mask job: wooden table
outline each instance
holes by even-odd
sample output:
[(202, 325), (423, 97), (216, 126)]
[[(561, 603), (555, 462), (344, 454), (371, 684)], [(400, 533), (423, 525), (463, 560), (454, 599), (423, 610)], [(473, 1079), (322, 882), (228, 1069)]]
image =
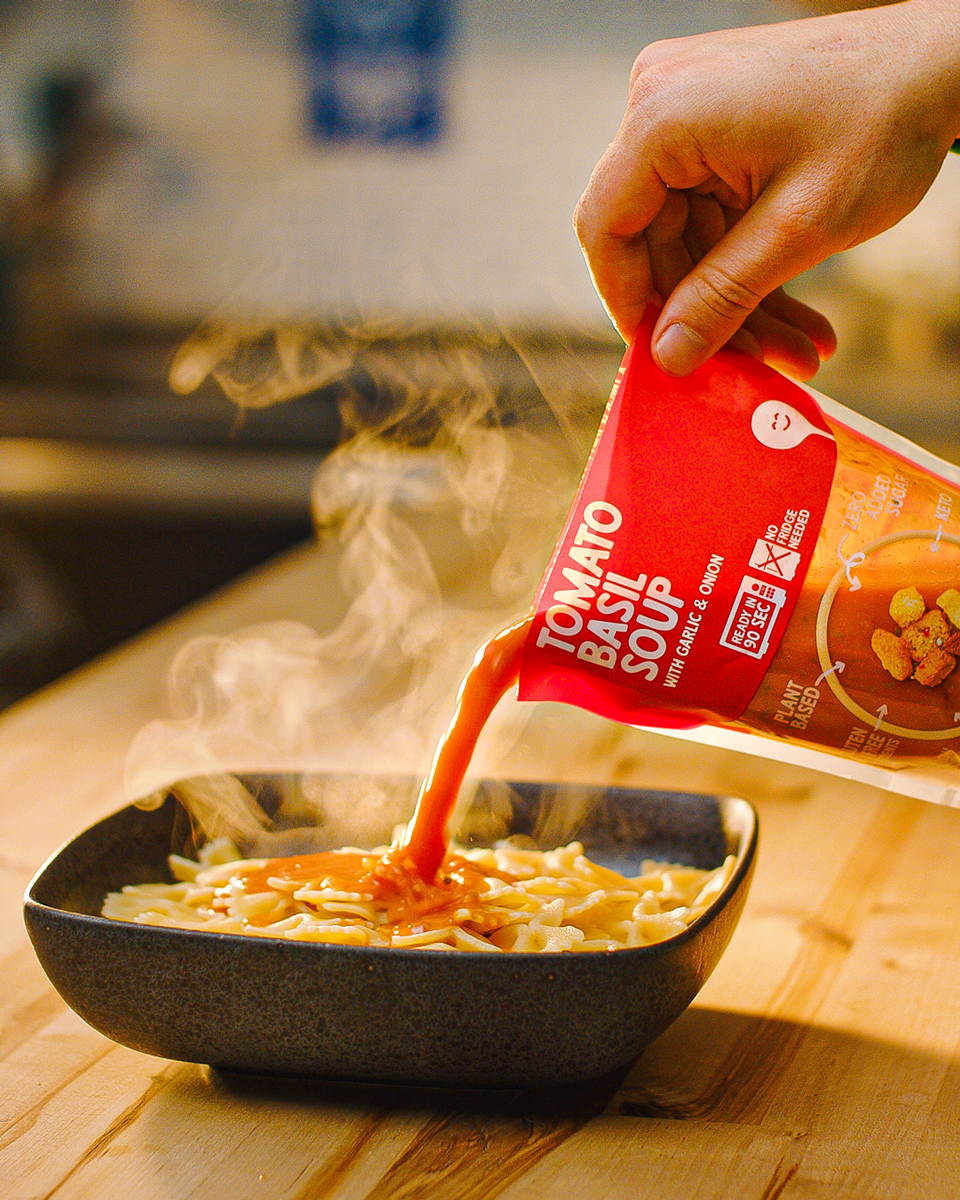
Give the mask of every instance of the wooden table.
[[(259, 1200), (398, 1200), (402, 1197), (615, 1200), (635, 1197), (773, 1200), (794, 1197), (956, 1198), (960, 1185), (960, 813), (776, 764), (583, 721), (576, 760), (584, 774), (616, 781), (740, 793), (761, 811), (761, 856), (748, 908), (725, 957), (694, 1005), (641, 1059), (617, 1091), (582, 1089), (578, 1094), (454, 1094), (226, 1078), (197, 1065), (160, 1061), (114, 1045), (76, 1018), (47, 984), (22, 929), (20, 895), (35, 869), (62, 841), (121, 804), (122, 761), (134, 731), (162, 710), (162, 683), (168, 660), (188, 637), (292, 615), (308, 620), (325, 571), (322, 553), (304, 548), (4, 714), (0, 721), (0, 979), (0, 1195), (7, 1200)], [(556, 768), (558, 748), (582, 716), (564, 709), (524, 751), (530, 764)]]

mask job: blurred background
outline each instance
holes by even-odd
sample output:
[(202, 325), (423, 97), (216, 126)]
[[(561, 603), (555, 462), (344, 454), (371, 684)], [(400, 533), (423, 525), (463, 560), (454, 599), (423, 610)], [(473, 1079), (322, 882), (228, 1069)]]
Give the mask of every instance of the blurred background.
[[(563, 375), (582, 411), (599, 415), (623, 349), (597, 301), (571, 231), (570, 214), (593, 165), (620, 123), (632, 58), (656, 38), (828, 11), (829, 5), (771, 0), (109, 0), (0, 0), (0, 705), (17, 699), (311, 533), (310, 484), (318, 462), (343, 439), (340, 372), (350, 369), (357, 340), (402, 364), (418, 357), (417, 378), (441, 390), (462, 347), (484, 345), (483, 385), (514, 415), (545, 372)], [(840, 335), (840, 352), (814, 382), (819, 389), (954, 459), (960, 377), (960, 165), (952, 158), (921, 208), (895, 231), (804, 276), (793, 289), (830, 315)], [(443, 367), (434, 361), (441, 332), (448, 349)]]

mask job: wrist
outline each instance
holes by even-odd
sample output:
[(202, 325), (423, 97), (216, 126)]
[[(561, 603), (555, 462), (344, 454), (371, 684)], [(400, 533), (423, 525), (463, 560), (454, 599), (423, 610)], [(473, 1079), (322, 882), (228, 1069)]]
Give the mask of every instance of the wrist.
[(905, 0), (886, 11), (904, 21), (903, 35), (905, 44), (916, 48), (912, 58), (919, 70), (918, 86), (919, 98), (925, 106), (930, 121), (945, 142), (948, 150), (960, 153), (960, 0)]

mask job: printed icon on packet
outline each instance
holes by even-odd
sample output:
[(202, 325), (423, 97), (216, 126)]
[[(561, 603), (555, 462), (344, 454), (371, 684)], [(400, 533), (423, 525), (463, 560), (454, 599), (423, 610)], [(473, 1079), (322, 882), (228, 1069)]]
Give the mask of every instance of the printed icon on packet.
[(758, 539), (749, 560), (750, 566), (781, 579), (792, 580), (801, 561), (801, 555), (795, 551), (764, 539)]
[(833, 440), (832, 436), (825, 431), (817, 429), (796, 409), (790, 405), (782, 402), (769, 400), (761, 403), (753, 413), (751, 420), (751, 427), (754, 437), (763, 445), (773, 449), (792, 449), (799, 445), (811, 435), (817, 435)]

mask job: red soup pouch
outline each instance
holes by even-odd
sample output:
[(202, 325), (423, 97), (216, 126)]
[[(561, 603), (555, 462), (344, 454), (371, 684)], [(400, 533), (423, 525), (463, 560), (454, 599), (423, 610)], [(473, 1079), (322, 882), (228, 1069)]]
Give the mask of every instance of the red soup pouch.
[(960, 803), (960, 470), (853, 412), (736, 351), (724, 350), (687, 379), (672, 379), (658, 370), (649, 354), (650, 319), (627, 352), (562, 537), (540, 587), (520, 675), (520, 699), (571, 703), (617, 721), (815, 767), (945, 803)]

